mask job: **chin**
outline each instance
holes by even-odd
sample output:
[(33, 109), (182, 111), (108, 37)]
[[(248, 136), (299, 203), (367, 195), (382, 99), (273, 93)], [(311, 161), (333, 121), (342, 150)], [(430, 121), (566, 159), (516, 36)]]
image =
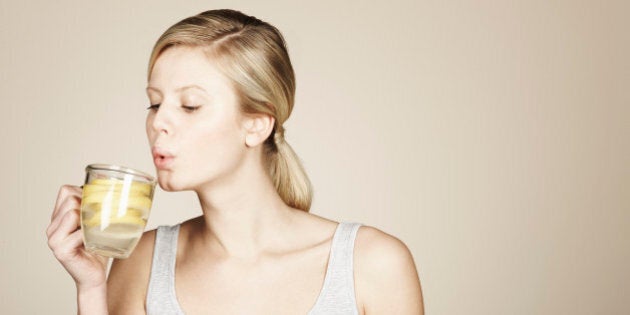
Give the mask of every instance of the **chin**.
[(159, 183), (159, 187), (164, 191), (171, 192), (175, 191), (172, 187), (165, 185), (161, 183)]
[(158, 177), (158, 183), (160, 187), (163, 191), (171, 192), (175, 192), (187, 190), (186, 187), (182, 186), (175, 182), (171, 179), (167, 179), (162, 177)]

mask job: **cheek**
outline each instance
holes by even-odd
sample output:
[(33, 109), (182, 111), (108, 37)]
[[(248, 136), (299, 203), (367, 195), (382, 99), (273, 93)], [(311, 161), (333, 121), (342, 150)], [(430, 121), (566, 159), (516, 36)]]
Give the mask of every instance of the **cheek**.
[(229, 172), (239, 165), (245, 151), (245, 147), (241, 140), (237, 129), (232, 126), (220, 125), (222, 126), (196, 128), (190, 131), (189, 137), (184, 137), (191, 140), (186, 145), (190, 164), (196, 166), (189, 169), (201, 176), (211, 176), (211, 174), (217, 175), (225, 172)]
[(147, 138), (148, 139), (150, 144), (153, 142), (151, 140), (152, 136), (150, 126), (150, 121), (147, 117), (145, 124), (145, 130)]
[(147, 116), (145, 122), (145, 132), (149, 141), (150, 145), (153, 145), (155, 141), (157, 136), (157, 132), (156, 131), (153, 127), (154, 119), (154, 114), (147, 114)]

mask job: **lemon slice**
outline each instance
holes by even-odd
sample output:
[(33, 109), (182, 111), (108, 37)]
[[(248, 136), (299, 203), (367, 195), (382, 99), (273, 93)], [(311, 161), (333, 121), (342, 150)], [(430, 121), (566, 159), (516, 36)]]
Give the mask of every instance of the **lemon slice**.
[[(93, 181), (83, 186), (83, 193), (88, 194), (99, 191), (114, 191), (121, 192), (125, 183), (121, 180), (115, 179), (94, 179)], [(150, 195), (152, 190), (152, 185), (147, 183), (137, 182), (133, 181), (135, 182), (131, 182), (130, 188), (130, 192), (143, 193), (141, 194)]]
[[(145, 220), (140, 217), (132, 215), (128, 215), (120, 217), (114, 216), (108, 217), (109, 225), (116, 224), (125, 224), (134, 225), (142, 227), (146, 224), (146, 220)], [(107, 221), (102, 219), (100, 215), (95, 215), (89, 220), (85, 220), (87, 221), (83, 223), (87, 226), (90, 227), (100, 226), (103, 221)]]
[(129, 208), (144, 209), (150, 209), (152, 202), (150, 198), (145, 195), (133, 193), (127, 196), (126, 202), (119, 194), (115, 192), (103, 191), (99, 191), (95, 192), (91, 192), (83, 196), (82, 202), (88, 204), (98, 204), (109, 205), (113, 207)]
[[(129, 208), (123, 208), (121, 209), (115, 206), (109, 209), (103, 209), (106, 211), (106, 215), (111, 216), (134, 216), (144, 218), (148, 218), (148, 210), (143, 209)], [(101, 216), (103, 211), (100, 204), (91, 204), (85, 209), (90, 209), (83, 212), (86, 218), (91, 218), (94, 216)]]

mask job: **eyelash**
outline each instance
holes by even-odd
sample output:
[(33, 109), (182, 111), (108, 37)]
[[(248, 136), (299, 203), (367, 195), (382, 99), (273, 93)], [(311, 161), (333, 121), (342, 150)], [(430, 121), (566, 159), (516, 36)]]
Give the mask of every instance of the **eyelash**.
[[(187, 106), (181, 106), (188, 112), (193, 112), (199, 109), (201, 107), (199, 106), (195, 107)], [(148, 108), (147, 106), (147, 110), (157, 110), (158, 108), (161, 104), (158, 104), (154, 105), (150, 105)]]

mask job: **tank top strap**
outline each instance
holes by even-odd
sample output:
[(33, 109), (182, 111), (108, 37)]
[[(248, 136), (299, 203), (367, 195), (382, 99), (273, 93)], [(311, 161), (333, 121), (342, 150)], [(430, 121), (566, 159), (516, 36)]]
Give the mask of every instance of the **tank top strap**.
[(330, 254), (331, 254), (329, 265), (333, 274), (342, 274), (351, 276), (353, 275), (347, 273), (353, 269), (353, 259), (354, 243), (358, 229), (363, 224), (356, 222), (341, 222), (334, 236)]
[(333, 237), (327, 270), (323, 286), (318, 299), (314, 307), (309, 314), (358, 314), (356, 299), (355, 295), (353, 263), (354, 243), (359, 227), (364, 224), (357, 222), (340, 222), (338, 227)]
[(183, 314), (177, 302), (174, 290), (174, 286), (175, 264), (177, 252), (177, 245), (180, 223), (172, 226), (158, 226), (156, 232), (152, 264), (148, 289), (147, 291), (146, 306), (147, 314)]

